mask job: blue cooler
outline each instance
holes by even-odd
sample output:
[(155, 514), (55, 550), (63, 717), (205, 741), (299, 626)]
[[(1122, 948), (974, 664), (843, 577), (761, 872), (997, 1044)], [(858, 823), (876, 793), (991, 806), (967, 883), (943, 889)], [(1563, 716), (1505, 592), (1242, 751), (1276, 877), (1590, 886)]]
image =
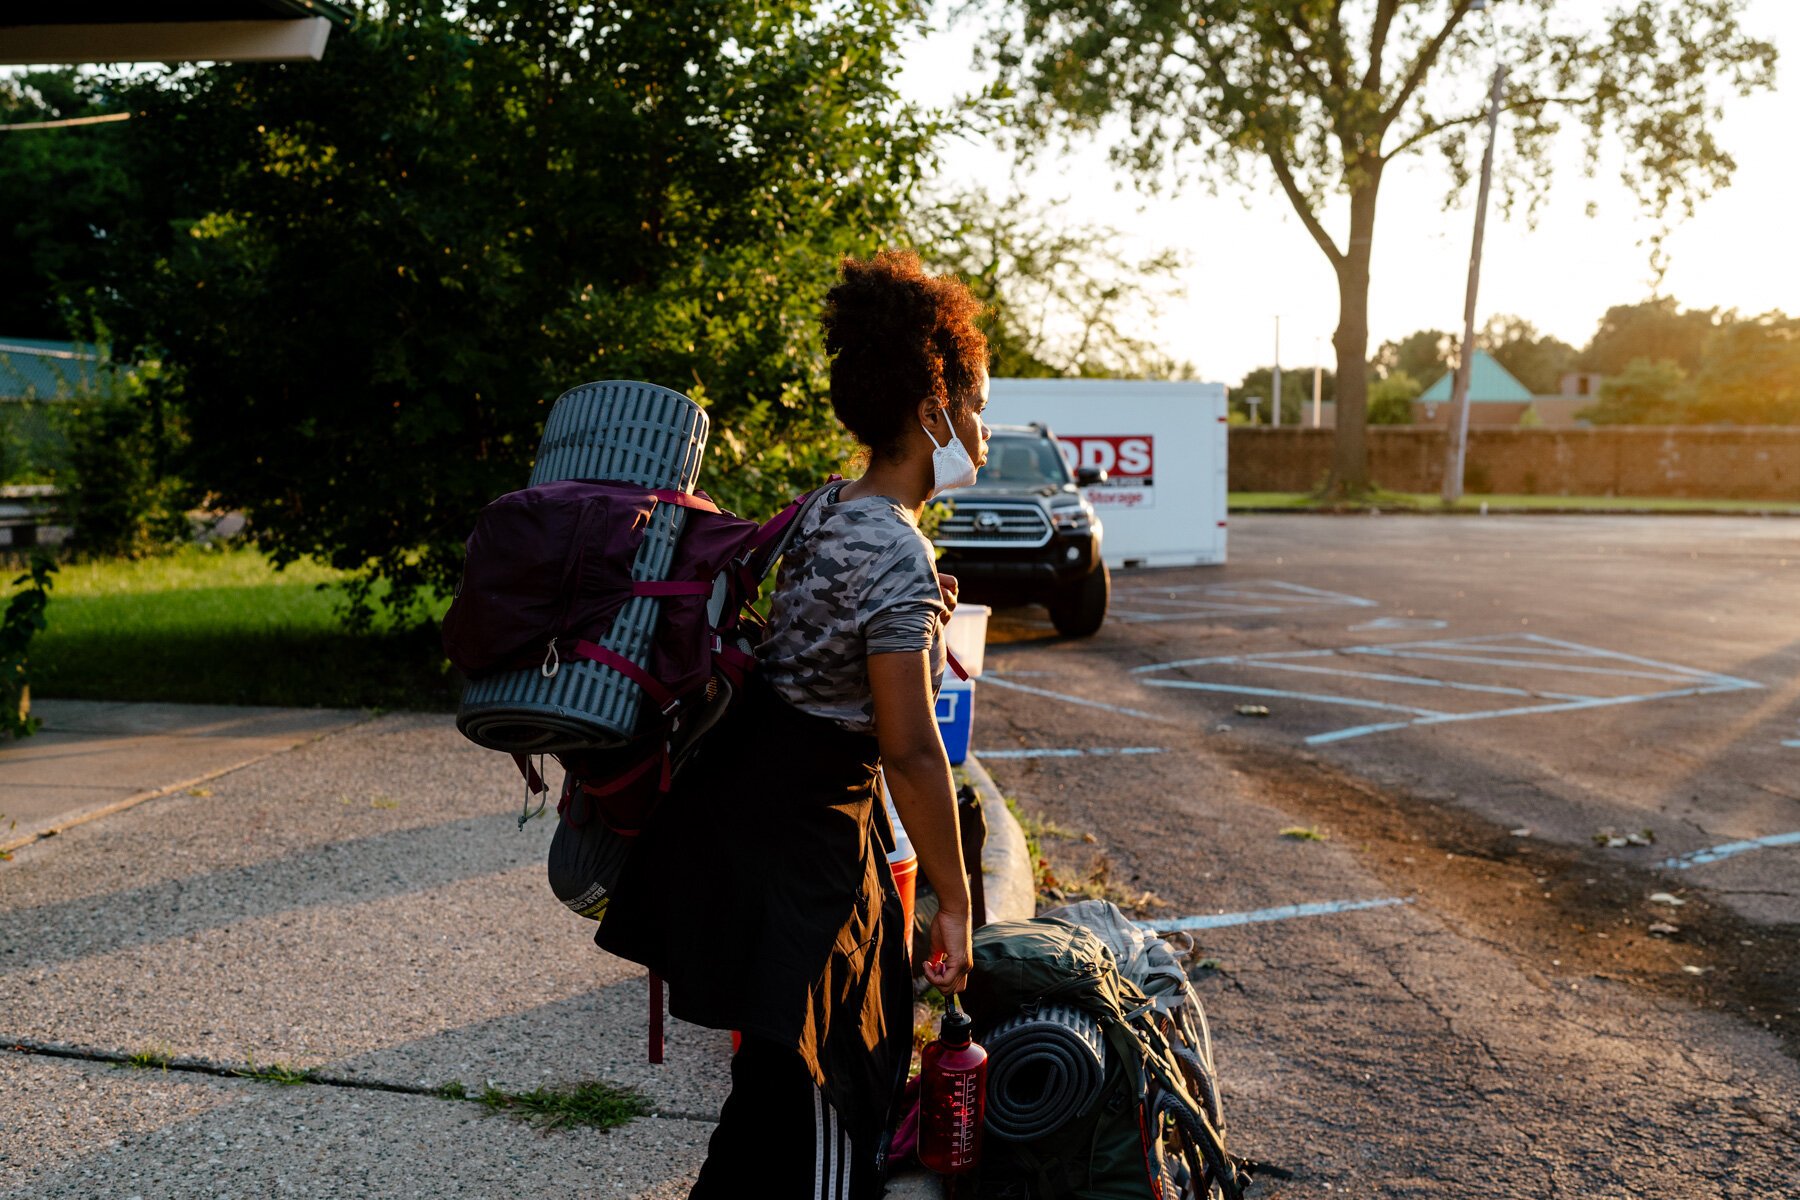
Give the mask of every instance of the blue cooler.
[(972, 731), (974, 682), (957, 679), (953, 674), (947, 673), (936, 701), (935, 713), (938, 727), (951, 764), (961, 764), (968, 755)]

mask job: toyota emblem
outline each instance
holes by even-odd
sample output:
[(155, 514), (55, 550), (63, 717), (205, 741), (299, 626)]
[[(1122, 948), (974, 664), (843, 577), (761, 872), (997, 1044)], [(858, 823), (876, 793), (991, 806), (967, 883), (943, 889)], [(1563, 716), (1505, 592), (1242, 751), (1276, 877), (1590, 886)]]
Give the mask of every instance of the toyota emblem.
[(999, 513), (992, 511), (982, 511), (975, 518), (974, 525), (977, 531), (990, 532), (998, 531), (1002, 526), (1002, 518)]

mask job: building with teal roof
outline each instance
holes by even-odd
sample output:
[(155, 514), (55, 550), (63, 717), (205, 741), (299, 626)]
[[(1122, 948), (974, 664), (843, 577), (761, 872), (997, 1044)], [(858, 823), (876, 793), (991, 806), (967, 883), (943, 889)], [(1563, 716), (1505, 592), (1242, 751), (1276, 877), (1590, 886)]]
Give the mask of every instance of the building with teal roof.
[[(1577, 395), (1537, 396), (1485, 350), (1474, 351), (1469, 392), (1469, 427), (1514, 427), (1528, 425), (1564, 428), (1586, 423), (1577, 420), (1575, 414), (1593, 402), (1591, 396)], [(1452, 409), (1454, 370), (1435, 380), (1413, 403), (1413, 424), (1447, 426)]]
[(115, 373), (105, 358), (92, 347), (76, 343), (0, 336), (0, 401), (53, 401), (85, 396), (110, 396), (116, 383)]
[[(1473, 357), (1469, 398), (1471, 403), (1531, 403), (1534, 394), (1520, 382), (1486, 351), (1477, 350)], [(1448, 372), (1428, 387), (1417, 399), (1424, 404), (1447, 404), (1453, 397), (1454, 372)]]

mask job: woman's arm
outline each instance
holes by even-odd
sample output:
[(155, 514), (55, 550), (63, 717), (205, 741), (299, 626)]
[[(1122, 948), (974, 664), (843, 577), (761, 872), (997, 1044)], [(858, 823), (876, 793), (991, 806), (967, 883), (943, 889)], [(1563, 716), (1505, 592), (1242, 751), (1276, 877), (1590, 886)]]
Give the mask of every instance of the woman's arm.
[(934, 717), (927, 650), (870, 654), (867, 660), (877, 734), (887, 786), (910, 839), (916, 848), (923, 873), (939, 898), (940, 908), (931, 930), (932, 960), (925, 965), (926, 978), (945, 993), (961, 991), (971, 963), (970, 899), (962, 854), (952, 775)]

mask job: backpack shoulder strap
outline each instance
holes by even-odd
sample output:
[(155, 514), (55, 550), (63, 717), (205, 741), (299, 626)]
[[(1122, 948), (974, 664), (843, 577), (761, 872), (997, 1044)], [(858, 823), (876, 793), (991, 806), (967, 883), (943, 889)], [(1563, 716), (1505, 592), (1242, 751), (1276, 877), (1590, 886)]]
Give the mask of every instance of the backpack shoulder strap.
[(822, 501), (828, 487), (843, 478), (833, 473), (823, 485), (796, 498), (780, 512), (763, 524), (751, 540), (744, 560), (758, 589), (775, 565), (791, 546), (801, 526), (803, 516)]

